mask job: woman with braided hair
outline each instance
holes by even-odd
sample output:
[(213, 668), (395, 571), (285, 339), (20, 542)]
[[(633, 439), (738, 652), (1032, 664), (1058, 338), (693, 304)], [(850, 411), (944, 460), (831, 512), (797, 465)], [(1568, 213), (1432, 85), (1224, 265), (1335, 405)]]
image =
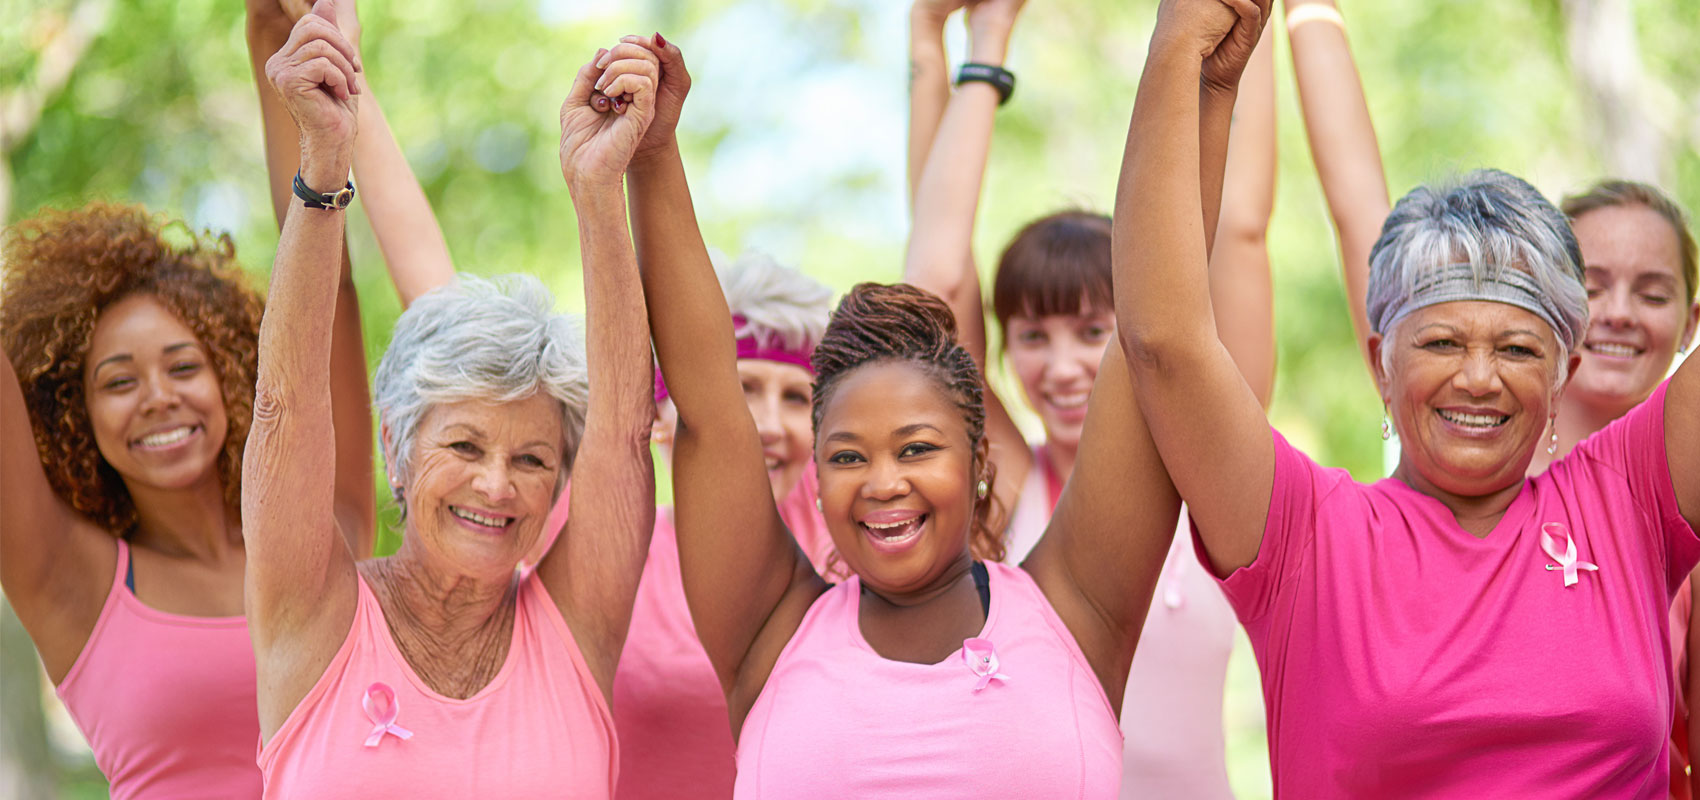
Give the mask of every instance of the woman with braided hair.
[(661, 59), (658, 115), (628, 171), (634, 230), (656, 347), (679, 415), (673, 475), (681, 566), (696, 629), (725, 691), (738, 746), (737, 797), (1112, 796), (1121, 773), (1121, 738), (1115, 720), (1133, 651), (1175, 523), (1178, 504), (1142, 421), (1120, 349), (1110, 348), (1101, 369), (1077, 468), (1044, 536), (1020, 568), (1002, 564), (1001, 532), (988, 523), (997, 477), (988, 457), (983, 377), (970, 354), (956, 342), (956, 321), (941, 299), (909, 286), (858, 285), (842, 300), (814, 354), (813, 428), (821, 513), (851, 578), (829, 586), (790, 537), (772, 498), (759, 442), (736, 376), (731, 314), (715, 297), (715, 279), (696, 224), (673, 127), (690, 81), (677, 47), (647, 37), (621, 47), (650, 47)]

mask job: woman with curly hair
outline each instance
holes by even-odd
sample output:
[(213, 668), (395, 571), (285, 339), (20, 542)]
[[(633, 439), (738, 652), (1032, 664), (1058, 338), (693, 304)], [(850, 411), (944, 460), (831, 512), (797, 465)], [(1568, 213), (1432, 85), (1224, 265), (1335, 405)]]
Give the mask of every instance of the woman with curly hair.
[[(0, 584), (31, 637), (62, 700), (87, 738), (115, 798), (258, 797), (261, 783), (253, 752), (258, 733), (253, 656), (243, 611), (244, 550), (238, 511), (242, 455), (252, 416), (261, 297), (242, 279), (228, 236), (193, 235), (137, 207), (97, 203), (72, 211), (48, 211), (5, 230), (4, 289), (0, 305), (0, 467), (7, 478), (0, 486)], [(337, 510), (353, 548), (366, 552), (372, 535), (372, 482), (366, 470), (338, 470)], [(361, 399), (348, 416), (364, 414), (365, 374), (356, 316), (338, 320), (335, 337), (354, 340), (334, 369), (340, 397)], [(350, 425), (338, 445), (338, 463), (370, 463), (369, 434)]]

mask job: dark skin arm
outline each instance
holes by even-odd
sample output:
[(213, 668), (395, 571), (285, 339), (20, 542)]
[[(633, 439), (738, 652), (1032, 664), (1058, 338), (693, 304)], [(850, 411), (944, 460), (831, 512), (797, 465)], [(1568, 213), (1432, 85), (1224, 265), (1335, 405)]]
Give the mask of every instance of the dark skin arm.
[(766, 472), (760, 439), (737, 373), (732, 321), (699, 232), (672, 126), (690, 83), (679, 48), (643, 37), (661, 59), (661, 109), (627, 175), (636, 245), (656, 350), (679, 415), (673, 462), (675, 512), (684, 585), (698, 635), (727, 695), (733, 731), (737, 731), (807, 608), (826, 588), (780, 518)]

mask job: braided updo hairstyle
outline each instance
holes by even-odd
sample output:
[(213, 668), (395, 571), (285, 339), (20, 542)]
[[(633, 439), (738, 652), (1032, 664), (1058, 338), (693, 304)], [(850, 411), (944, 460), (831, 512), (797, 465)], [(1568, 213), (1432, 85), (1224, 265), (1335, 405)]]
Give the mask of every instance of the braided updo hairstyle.
[[(950, 309), (938, 296), (906, 284), (880, 284), (860, 283), (842, 298), (812, 356), (811, 363), (816, 376), (813, 388), (812, 422), (817, 437), (825, 407), (844, 378), (859, 367), (896, 360), (919, 366), (952, 397), (963, 416), (972, 448), (978, 448), (985, 435), (984, 385), (982, 375), (968, 351), (956, 342), (956, 322)], [(975, 559), (1001, 561), (1005, 554), (1001, 510), (994, 512), (995, 492), (988, 491), (985, 499), (976, 501), (972, 516), (970, 548)], [(995, 464), (985, 463), (983, 473), (989, 489), (995, 481)]]

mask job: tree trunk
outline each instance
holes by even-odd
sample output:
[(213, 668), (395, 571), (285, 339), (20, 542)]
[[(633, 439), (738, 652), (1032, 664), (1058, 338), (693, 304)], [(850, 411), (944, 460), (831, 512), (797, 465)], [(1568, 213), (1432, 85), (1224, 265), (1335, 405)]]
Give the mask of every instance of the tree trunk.
[(0, 798), (54, 798), (58, 796), (56, 774), (42, 706), (41, 668), (36, 658), (34, 647), (9, 605), (0, 598)]
[(1573, 73), (1581, 88), (1588, 141), (1609, 175), (1667, 185), (1672, 176), (1671, 136), (1645, 86), (1648, 78), (1642, 65), (1631, 0), (1563, 0), (1568, 55)]

